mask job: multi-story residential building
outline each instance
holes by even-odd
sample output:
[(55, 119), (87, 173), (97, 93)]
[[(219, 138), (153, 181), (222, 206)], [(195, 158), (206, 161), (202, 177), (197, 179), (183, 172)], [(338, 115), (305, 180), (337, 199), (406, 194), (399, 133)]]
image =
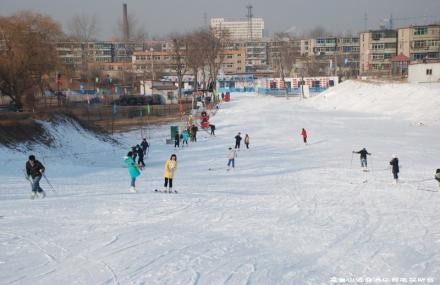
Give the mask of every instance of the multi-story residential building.
[(309, 55), (327, 56), (335, 54), (337, 49), (337, 38), (335, 37), (323, 37), (321, 38), (311, 39), (309, 49)]
[(237, 40), (259, 40), (263, 38), (264, 22), (263, 18), (252, 18), (251, 21), (245, 20), (227, 21), (223, 18), (212, 18), (211, 20), (210, 27), (216, 30), (224, 30), (228, 31), (230, 39), (234, 41)]
[(360, 41), (359, 37), (341, 37), (337, 39), (337, 52), (336, 50), (337, 60), (336, 58), (337, 67), (341, 70), (343, 75), (348, 76), (355, 76), (359, 75), (360, 46)]
[(308, 56), (309, 54), (309, 48), (310, 40), (306, 39), (302, 39), (304, 40), (300, 40), (300, 52), (301, 56)]
[(63, 65), (71, 69), (76, 69), (86, 62), (90, 64), (93, 63), (101, 63), (124, 62), (131, 62), (131, 55), (136, 48), (140, 48), (139, 46), (133, 43), (111, 42), (103, 42), (103, 41), (84, 43), (82, 42), (67, 41), (63, 42), (58, 42), (57, 45), (58, 58), (59, 57)]
[(271, 40), (268, 44), (268, 64), (270, 68), (274, 73), (274, 75), (279, 74), (281, 66), (280, 61), (284, 61), (283, 72), (288, 73), (284, 76), (288, 76), (296, 62), (296, 61), (301, 55), (301, 41), (288, 38), (277, 40)]
[(440, 25), (413, 26), (398, 29), (398, 54), (402, 54), (410, 58), (411, 61), (436, 61), (440, 60)]
[(241, 74), (245, 72), (246, 54), (246, 52), (244, 48), (240, 48), (242, 49), (232, 50), (225, 50), (223, 54), (223, 58), (222, 69), (224, 73), (224, 74), (228, 75), (229, 74)]
[(384, 29), (385, 30), (379, 30), (364, 32), (360, 33), (360, 74), (366, 74), (383, 75), (390, 74), (391, 70), (391, 59), (397, 55), (397, 31)]
[[(145, 73), (154, 74), (159, 72), (159, 71), (171, 74), (176, 70), (176, 64), (175, 57), (172, 51), (134, 51), (132, 58), (133, 71), (136, 73)], [(185, 62), (184, 56), (186, 55), (182, 54), (182, 62)]]

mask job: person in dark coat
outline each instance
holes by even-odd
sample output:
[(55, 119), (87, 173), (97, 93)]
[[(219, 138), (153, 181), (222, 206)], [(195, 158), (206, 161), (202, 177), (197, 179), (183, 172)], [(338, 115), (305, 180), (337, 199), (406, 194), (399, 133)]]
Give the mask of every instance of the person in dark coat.
[(133, 146), (131, 149), (132, 155), (133, 160), (136, 162), (137, 154), (137, 146)]
[(177, 132), (174, 139), (175, 139), (175, 146), (173, 147), (177, 148), (176, 147), (180, 148), (180, 136)]
[(198, 128), (197, 126), (193, 124), (192, 127), (192, 137), (194, 142), (197, 142), (197, 134)]
[(145, 167), (144, 158), (144, 154), (143, 150), (140, 145), (137, 145), (138, 162), (138, 163), (142, 168)]
[(398, 183), (399, 164), (399, 161), (396, 155), (393, 155), (393, 157), (391, 161), (390, 162), (391, 167), (392, 165), (392, 169), (393, 177), (395, 181), (395, 183)]
[(148, 148), (149, 150), (149, 144), (146, 139), (147, 138), (143, 138), (143, 141), (141, 143), (142, 150), (144, 154), (145, 155), (147, 151)]
[(30, 180), (29, 175), (32, 179), (31, 186), (32, 186), (32, 190), (31, 199), (34, 199), (38, 197), (38, 193), (43, 198), (46, 196), (45, 191), (41, 188), (39, 183), (45, 170), (45, 168), (40, 161), (36, 160), (35, 156), (34, 155), (30, 155), (28, 160), (26, 163), (26, 169), (27, 179)]
[(362, 167), (366, 169), (367, 169), (367, 155), (371, 155), (371, 153), (367, 153), (369, 152), (364, 148), (362, 150), (355, 152), (357, 151), (353, 151), (353, 153), (357, 153), (360, 154), (361, 166)]
[(240, 131), (235, 137), (236, 142), (235, 145), (235, 149), (238, 149), (236, 148), (240, 149), (240, 144), (242, 139)]
[(211, 124), (209, 124), (209, 125), (211, 132), (210, 134), (215, 136), (215, 127), (216, 129), (215, 125)]

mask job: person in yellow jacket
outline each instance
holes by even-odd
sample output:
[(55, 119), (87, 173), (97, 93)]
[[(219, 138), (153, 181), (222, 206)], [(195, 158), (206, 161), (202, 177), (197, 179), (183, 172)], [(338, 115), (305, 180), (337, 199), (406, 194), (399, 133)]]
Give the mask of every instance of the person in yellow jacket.
[[(164, 180), (165, 178), (164, 187), (164, 192), (172, 193), (172, 184), (176, 169), (177, 169), (177, 159), (176, 154), (172, 154), (169, 160), (166, 161), (164, 172)], [(177, 190), (173, 192), (177, 193)], [(166, 187), (170, 186), (169, 187), (169, 188)]]

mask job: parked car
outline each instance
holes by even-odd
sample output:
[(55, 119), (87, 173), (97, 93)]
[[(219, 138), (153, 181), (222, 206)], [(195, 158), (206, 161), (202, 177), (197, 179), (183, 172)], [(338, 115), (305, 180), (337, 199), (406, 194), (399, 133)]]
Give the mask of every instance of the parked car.
[(6, 105), (0, 105), (0, 112), (22, 112), (24, 111), (20, 108), (18, 108), (18, 106), (14, 103), (10, 103)]

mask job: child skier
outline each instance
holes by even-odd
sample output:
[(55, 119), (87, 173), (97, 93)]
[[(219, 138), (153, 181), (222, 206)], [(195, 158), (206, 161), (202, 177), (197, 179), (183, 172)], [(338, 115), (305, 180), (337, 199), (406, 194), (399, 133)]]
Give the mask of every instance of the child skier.
[(209, 124), (210, 130), (211, 130), (210, 134), (215, 136), (215, 129), (216, 129), (215, 125), (211, 124)]
[[(164, 175), (165, 182), (164, 183), (164, 192), (172, 193), (173, 180), (177, 166), (177, 158), (176, 154), (172, 154), (169, 160), (167, 160), (165, 164)], [(167, 190), (167, 188), (169, 184), (169, 188)], [(173, 192), (177, 193), (177, 190)]]
[(185, 144), (188, 145), (189, 134), (187, 130), (184, 130), (182, 134), (182, 148)]
[(399, 161), (396, 155), (394, 155), (393, 154), (392, 159), (389, 164), (392, 165), (392, 171), (394, 179), (396, 184), (398, 183), (399, 163)]
[(139, 146), (141, 145), (137, 145), (137, 149), (136, 152), (137, 150), (138, 160), (138, 165), (140, 165), (141, 169), (145, 167), (144, 158), (144, 154), (146, 154), (142, 151), (144, 150)]
[(175, 143), (174, 147), (177, 148), (175, 147), (179, 148), (180, 146), (180, 137), (178, 133), (177, 132), (175, 136), (174, 140), (175, 138)]
[(27, 179), (30, 181), (29, 175), (32, 179), (31, 186), (32, 188), (31, 199), (33, 199), (37, 198), (39, 193), (41, 196), (41, 198), (45, 198), (46, 195), (44, 190), (40, 187), (39, 183), (45, 170), (45, 168), (40, 161), (36, 160), (34, 155), (29, 155), (29, 159), (26, 163), (26, 169)]
[(247, 149), (249, 149), (249, 147), (250, 139), (248, 134), (246, 134), (245, 137), (244, 142), (246, 146)]
[(146, 152), (147, 154), (147, 149), (149, 148), (149, 144), (146, 139), (147, 138), (143, 138), (143, 141), (141, 143), (142, 150), (145, 156)]
[(135, 161), (133, 157), (133, 152), (131, 151), (130, 150), (125, 158), (124, 156), (124, 163), (127, 165), (129, 174), (131, 178), (131, 182), (129, 191), (134, 193), (136, 192), (135, 185), (136, 178), (140, 175), (140, 171), (139, 170), (140, 166), (139, 165), (135, 163)]
[(240, 131), (235, 137), (235, 141), (236, 141), (235, 145), (235, 149), (238, 149), (236, 148), (240, 149), (240, 144), (242, 139)]
[(227, 169), (229, 172), (230, 168), (230, 167), (232, 163), (232, 168), (235, 168), (235, 159), (237, 156), (237, 154), (234, 148), (233, 150), (232, 147), (229, 147), (228, 158), (228, 165), (227, 163), (228, 169)]
[(361, 166), (362, 167), (364, 168), (364, 171), (367, 171), (367, 155), (371, 155), (371, 153), (367, 153), (369, 152), (364, 148), (362, 150), (355, 152), (357, 151), (353, 151), (353, 153), (357, 153), (360, 154)]
[(304, 143), (307, 144), (307, 138), (308, 134), (307, 136), (307, 131), (303, 128), (302, 127), (301, 135), (303, 138)]

